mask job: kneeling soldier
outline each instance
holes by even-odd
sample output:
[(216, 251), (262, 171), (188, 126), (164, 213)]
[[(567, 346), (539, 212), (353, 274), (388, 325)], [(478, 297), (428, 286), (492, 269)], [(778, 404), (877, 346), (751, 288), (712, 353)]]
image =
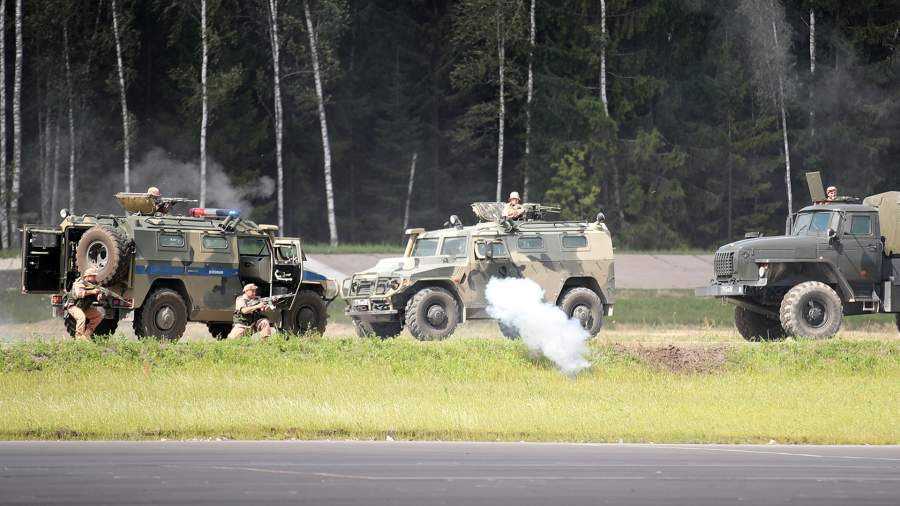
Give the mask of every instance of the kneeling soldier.
[(66, 310), (75, 320), (75, 340), (90, 341), (93, 332), (101, 322), (103, 318), (103, 313), (92, 305), (98, 300), (102, 293), (96, 288), (88, 289), (85, 284), (96, 285), (97, 277), (97, 270), (89, 267), (73, 284), (65, 305)]
[(243, 286), (243, 293), (236, 298), (233, 322), (233, 329), (228, 335), (228, 339), (236, 338), (243, 336), (252, 331), (254, 336), (259, 336), (264, 339), (268, 337), (272, 334), (271, 322), (262, 314), (269, 305), (265, 303), (261, 303), (257, 297), (257, 286), (251, 283)]

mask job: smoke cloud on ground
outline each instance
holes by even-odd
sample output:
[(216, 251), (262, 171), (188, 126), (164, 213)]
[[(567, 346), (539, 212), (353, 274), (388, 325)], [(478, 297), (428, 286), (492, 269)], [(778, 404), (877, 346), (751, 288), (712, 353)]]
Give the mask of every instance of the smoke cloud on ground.
[(566, 314), (556, 306), (543, 301), (544, 293), (540, 286), (532, 280), (513, 278), (491, 278), (486, 289), (486, 296), (489, 303), (487, 310), (490, 316), (515, 329), (527, 347), (552, 361), (562, 373), (569, 375), (574, 375), (591, 365), (586, 358), (588, 334), (577, 320), (567, 318)]

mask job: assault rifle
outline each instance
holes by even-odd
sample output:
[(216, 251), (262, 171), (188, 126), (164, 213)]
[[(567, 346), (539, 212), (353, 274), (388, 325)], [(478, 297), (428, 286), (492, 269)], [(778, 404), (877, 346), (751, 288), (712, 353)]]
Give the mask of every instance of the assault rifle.
[(198, 203), (199, 201), (195, 199), (182, 198), (164, 197), (156, 197), (155, 199), (157, 203), (157, 212), (168, 213), (172, 208), (175, 204), (186, 203)]
[(131, 307), (132, 301), (123, 297), (109, 289), (102, 286), (84, 281), (83, 283), (86, 289), (91, 290), (98, 290), (100, 294), (107, 298), (114, 299), (121, 301), (126, 307)]
[(257, 304), (264, 304), (268, 306), (269, 310), (274, 310), (282, 301), (287, 300), (293, 298), (294, 294), (286, 294), (282, 295), (279, 295), (267, 297), (257, 298), (254, 305)]

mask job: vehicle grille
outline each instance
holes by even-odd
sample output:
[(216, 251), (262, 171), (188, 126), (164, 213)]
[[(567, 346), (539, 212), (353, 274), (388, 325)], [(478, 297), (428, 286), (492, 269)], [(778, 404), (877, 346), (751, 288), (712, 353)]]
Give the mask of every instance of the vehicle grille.
[(371, 279), (360, 279), (353, 282), (354, 287), (352, 291), (351, 295), (358, 295), (363, 296), (372, 294), (375, 283), (375, 280)]
[(734, 252), (716, 252), (714, 260), (714, 266), (715, 276), (718, 278), (730, 278), (734, 273)]

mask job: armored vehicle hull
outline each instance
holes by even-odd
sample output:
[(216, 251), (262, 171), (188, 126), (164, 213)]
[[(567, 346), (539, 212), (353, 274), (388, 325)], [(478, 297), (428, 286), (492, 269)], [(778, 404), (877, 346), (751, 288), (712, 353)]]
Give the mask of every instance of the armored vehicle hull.
[(143, 199), (138, 199), (138, 211), (123, 216), (105, 215), (66, 216), (59, 227), (26, 225), (23, 229), (22, 293), (51, 294), (54, 314), (67, 320), (67, 327), (73, 334), (74, 325), (63, 309), (64, 296), (81, 273), (89, 267), (99, 270), (97, 282), (128, 299), (130, 303), (103, 299), (104, 322), (96, 332), (113, 332), (121, 320), (133, 316), (133, 326), (137, 336), (176, 339), (183, 335), (187, 321), (206, 322), (212, 335), (222, 339), (231, 329), (235, 301), (245, 283), (258, 284), (260, 296), (290, 294), (267, 316), (282, 330), (296, 332), (312, 331), (325, 332), (326, 307), (337, 295), (336, 283), (303, 268), (302, 246), (299, 239), (274, 237), (276, 227), (261, 225), (240, 218), (236, 212), (204, 215), (203, 208), (190, 217), (143, 213), (150, 210)]
[[(521, 221), (485, 221), (466, 228), (453, 216), (446, 229), (425, 232), (423, 228), (408, 230), (409, 240), (404, 257), (385, 259), (370, 269), (355, 274), (344, 282), (341, 292), (348, 305), (346, 313), (353, 321), (359, 336), (396, 337), (405, 327), (419, 340), (443, 339), (452, 335), (458, 324), (473, 319), (489, 319), (485, 290), (491, 278), (517, 277), (535, 280), (545, 291), (545, 300), (557, 304), (570, 316), (578, 318), (591, 335), (598, 334), (604, 317), (612, 314), (615, 298), (614, 257), (610, 232), (601, 221), (595, 223), (550, 221), (532, 219)], [(487, 215), (494, 203), (473, 205), (477, 211)], [(504, 335), (515, 338), (516, 330), (500, 326)]]

